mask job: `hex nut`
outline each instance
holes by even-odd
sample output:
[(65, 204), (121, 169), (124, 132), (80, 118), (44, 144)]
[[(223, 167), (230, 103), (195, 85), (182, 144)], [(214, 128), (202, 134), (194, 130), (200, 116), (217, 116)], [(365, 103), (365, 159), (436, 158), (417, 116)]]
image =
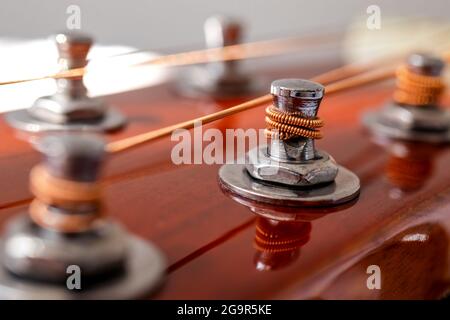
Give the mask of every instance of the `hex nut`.
[(267, 146), (253, 148), (247, 153), (246, 168), (249, 174), (253, 177), (260, 180), (294, 186), (308, 186), (326, 183), (334, 181), (338, 171), (338, 166), (335, 161), (328, 153), (321, 151), (317, 151), (317, 159), (299, 162), (282, 162), (271, 158), (267, 153)]

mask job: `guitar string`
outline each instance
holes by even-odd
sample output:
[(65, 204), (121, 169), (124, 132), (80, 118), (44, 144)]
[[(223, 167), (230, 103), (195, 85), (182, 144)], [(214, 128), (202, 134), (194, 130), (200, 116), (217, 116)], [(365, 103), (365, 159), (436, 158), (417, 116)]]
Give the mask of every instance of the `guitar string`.
[[(174, 131), (178, 129), (192, 129), (196, 124), (200, 124), (204, 125), (223, 118), (270, 103), (272, 100), (272, 94), (267, 94), (221, 111), (169, 126), (159, 129), (147, 132), (123, 139), (108, 143), (105, 150), (110, 153), (117, 153), (125, 151), (154, 140), (170, 135)], [(380, 68), (341, 80), (325, 86), (325, 90), (328, 95), (365, 85), (392, 78), (395, 76), (396, 67), (389, 66)], [(315, 82), (320, 76), (310, 79)]]
[[(197, 50), (161, 56), (137, 63), (130, 64), (126, 67), (136, 67), (150, 65), (155, 65), (163, 67), (171, 67), (214, 62), (221, 62), (235, 60), (241, 60), (253, 58), (274, 56), (296, 51), (317, 45), (323, 44), (324, 40), (336, 39), (336, 34), (326, 34), (321, 36), (299, 37), (293, 37), (246, 43), (216, 48)], [(49, 75), (5, 81), (0, 81), (0, 86), (16, 84), (48, 79), (75, 78), (82, 76), (88, 71), (89, 67), (81, 67), (62, 71)], [(145, 52), (146, 51), (136, 50), (129, 53), (123, 53), (107, 57), (102, 59), (108, 59), (121, 57)], [(450, 27), (446, 26), (426, 35), (427, 38), (435, 36), (448, 31)], [(354, 68), (359, 69), (366, 67), (355, 64)], [(89, 60), (101, 60), (99, 58)]]
[[(222, 62), (234, 60), (241, 60), (253, 58), (274, 56), (296, 51), (317, 45), (320, 45), (324, 38), (313, 38), (304, 42), (302, 38), (285, 38), (283, 39), (278, 39), (246, 43), (215, 48), (204, 49), (178, 53), (155, 57), (147, 60), (127, 65), (126, 67), (136, 67), (152, 65), (164, 67), (171, 67), (214, 62)], [(89, 70), (89, 67), (81, 67), (62, 71), (49, 75), (12, 80), (0, 82), (0, 86), (16, 84), (48, 79), (74, 78), (82, 76)], [(107, 57), (108, 59), (125, 56), (125, 53), (120, 55)], [(139, 52), (139, 51), (131, 52), (130, 56)]]
[[(108, 143), (105, 148), (108, 153), (119, 153), (136, 147), (142, 144), (170, 135), (174, 131), (178, 129), (192, 129), (197, 124), (204, 125), (226, 117), (270, 103), (272, 99), (272, 95), (269, 94), (256, 98), (235, 106), (217, 112), (169, 126)], [(361, 73), (329, 84), (325, 86), (325, 90), (328, 96), (337, 93), (362, 86), (371, 84), (385, 80), (394, 78), (397, 70), (397, 66), (387, 66), (377, 68), (373, 70)], [(312, 81), (320, 82), (328, 80), (339, 74), (332, 71), (339, 70), (349, 71), (353, 68), (347, 69), (345, 68), (352, 65), (347, 65), (312, 78)], [(440, 54), (447, 64), (450, 60), (450, 52), (446, 51)], [(444, 47), (447, 48), (449, 44), (445, 44)], [(327, 80), (325, 76), (330, 77)]]

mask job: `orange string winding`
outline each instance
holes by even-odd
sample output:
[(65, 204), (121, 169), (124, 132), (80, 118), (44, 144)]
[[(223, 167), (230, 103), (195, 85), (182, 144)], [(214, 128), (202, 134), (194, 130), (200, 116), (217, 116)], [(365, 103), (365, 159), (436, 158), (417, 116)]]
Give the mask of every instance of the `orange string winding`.
[(394, 95), (394, 101), (398, 103), (413, 106), (418, 106), (435, 105), (445, 90), (445, 84), (441, 77), (437, 76), (429, 76), (417, 74), (410, 70), (407, 66), (403, 65), (397, 69), (396, 76), (397, 74), (397, 86)]
[[(50, 174), (43, 165), (38, 165), (32, 169), (30, 176), (30, 188), (35, 197), (29, 208), (30, 218), (37, 224), (45, 228), (70, 233), (83, 231), (88, 229), (104, 215), (101, 209), (101, 187), (99, 183), (86, 183), (67, 180), (55, 177)], [(56, 208), (72, 209), (76, 210), (79, 206), (85, 204), (94, 204), (93, 210), (88, 212), (76, 213), (62, 213)]]

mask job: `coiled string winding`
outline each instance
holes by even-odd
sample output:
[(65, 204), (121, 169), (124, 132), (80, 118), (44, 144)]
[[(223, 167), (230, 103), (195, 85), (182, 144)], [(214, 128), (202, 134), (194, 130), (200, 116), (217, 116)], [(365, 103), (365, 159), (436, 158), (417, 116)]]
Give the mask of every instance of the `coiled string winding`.
[(436, 104), (441, 96), (445, 89), (445, 84), (440, 76), (430, 76), (417, 74), (410, 70), (407, 66), (403, 65), (397, 69), (396, 76), (397, 74), (397, 87), (394, 93), (394, 101), (400, 104), (415, 106), (423, 106)]
[(266, 118), (265, 116), (266, 127), (265, 131), (267, 136), (272, 138), (275, 136), (282, 141), (294, 137), (301, 136), (306, 138), (317, 139), (322, 138), (322, 134), (318, 129), (324, 125), (324, 121), (318, 118), (312, 119), (304, 118), (300, 112), (294, 112), (290, 113), (284, 112), (272, 106), (266, 107)]
[[(102, 217), (103, 213), (101, 209), (101, 186), (98, 182), (86, 183), (66, 180), (52, 176), (43, 165), (38, 165), (32, 169), (30, 176), (30, 188), (35, 197), (30, 206), (30, 217), (34, 222), (42, 227), (68, 233), (82, 231), (90, 228), (96, 221)], [(60, 213), (57, 208), (74, 209), (86, 204), (92, 205), (92, 211), (76, 213)]]

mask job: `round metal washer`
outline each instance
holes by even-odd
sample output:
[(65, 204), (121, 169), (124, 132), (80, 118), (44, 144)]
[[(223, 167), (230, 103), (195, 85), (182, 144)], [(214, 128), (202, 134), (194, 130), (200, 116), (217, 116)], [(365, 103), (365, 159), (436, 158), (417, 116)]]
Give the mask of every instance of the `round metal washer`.
[(383, 122), (381, 116), (376, 112), (372, 112), (364, 115), (363, 122), (370, 131), (376, 135), (382, 136), (390, 138), (407, 140), (412, 141), (434, 143), (443, 143), (450, 142), (450, 130), (444, 131), (421, 131), (407, 130), (389, 125)]
[(341, 204), (356, 198), (359, 194), (360, 186), (359, 178), (355, 174), (343, 167), (339, 166), (339, 170), (334, 182), (322, 186), (304, 187), (290, 187), (277, 184), (268, 183), (252, 178), (248, 173), (244, 164), (228, 164), (222, 166), (219, 171), (219, 178), (223, 187), (242, 196), (253, 200), (277, 205), (290, 206), (307, 206), (311, 207), (318, 206), (325, 206)]
[(80, 131), (101, 132), (105, 132), (117, 130), (123, 127), (126, 123), (126, 118), (121, 113), (114, 109), (110, 108), (102, 119), (98, 121), (90, 123), (80, 123), (58, 124), (46, 122), (33, 117), (26, 109), (23, 109), (10, 112), (5, 115), (6, 121), (12, 126), (17, 129), (29, 132), (36, 133), (48, 131)]
[(145, 297), (160, 286), (164, 277), (166, 267), (166, 263), (165, 259), (159, 250), (151, 244), (134, 236), (128, 236), (129, 246), (126, 266), (126, 270), (123, 275), (101, 283), (83, 291), (83, 283), (81, 283), (82, 290), (69, 290), (64, 285), (50, 284), (34, 281), (24, 280), (12, 275), (2, 267), (0, 267), (0, 299), (22, 299), (26, 300), (41, 299), (51, 300), (74, 299), (125, 299)]
[(211, 76), (207, 69), (203, 67), (193, 67), (180, 73), (180, 75), (176, 82), (176, 89), (180, 95), (191, 98), (211, 98), (221, 100), (221, 99), (242, 98), (254, 95), (263, 92), (267, 89), (268, 85), (264, 79), (256, 78), (249, 78), (245, 81), (228, 86), (218, 84), (214, 78), (211, 78)]

